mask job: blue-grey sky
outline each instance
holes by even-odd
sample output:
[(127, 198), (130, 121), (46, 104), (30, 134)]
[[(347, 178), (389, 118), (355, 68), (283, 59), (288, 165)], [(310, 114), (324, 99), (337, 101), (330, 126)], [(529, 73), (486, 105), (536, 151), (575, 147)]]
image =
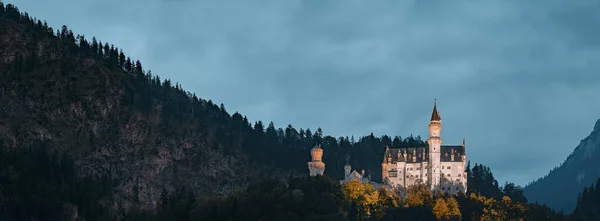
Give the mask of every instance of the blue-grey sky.
[(4, 0), (55, 27), (65, 24), (76, 33), (114, 44), (155, 73), (181, 83), (184, 88), (204, 98), (225, 104), (229, 112), (239, 111), (251, 120), (273, 121), (279, 128), (291, 124), (297, 128), (322, 128), (326, 134), (338, 136), (375, 134), (427, 136), (427, 128), (434, 98), (438, 98), (438, 107), (443, 119), (442, 138), (446, 144), (459, 144), (464, 136), (467, 141), (467, 152), (469, 160), (489, 165), (501, 183), (511, 181), (522, 185), (543, 175), (555, 166), (559, 165), (581, 140), (590, 133), (600, 112), (600, 2), (590, 0), (565, 1), (497, 0), (466, 1), (416, 0), (389, 1), (343, 0), (338, 1), (280, 0), (231, 1), (227, 0), (123, 0)]

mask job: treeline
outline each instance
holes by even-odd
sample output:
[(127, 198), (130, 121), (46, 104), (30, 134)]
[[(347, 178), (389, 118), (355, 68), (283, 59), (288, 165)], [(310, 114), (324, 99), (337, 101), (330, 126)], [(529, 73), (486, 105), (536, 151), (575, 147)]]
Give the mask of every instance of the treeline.
[[(404, 193), (388, 189), (374, 189), (371, 185), (359, 183), (355, 181), (340, 185), (338, 181), (327, 177), (300, 177), (285, 179), (266, 179), (252, 183), (244, 190), (235, 192), (227, 196), (218, 196), (200, 197), (184, 185), (173, 195), (164, 195), (155, 211), (132, 210), (119, 212), (124, 220), (594, 220), (600, 217), (597, 211), (600, 205), (598, 195), (599, 189), (596, 185), (585, 189), (578, 200), (578, 209), (570, 216), (559, 215), (547, 207), (536, 204), (529, 204), (522, 198), (522, 194), (508, 184), (494, 192), (482, 187), (494, 186), (496, 182), (488, 171), (485, 166), (477, 165), (470, 170), (485, 171), (474, 177), (483, 176), (492, 177), (489, 183), (482, 179), (478, 181), (480, 186), (469, 185), (469, 190), (466, 195), (462, 194), (452, 196), (431, 192), (427, 187), (419, 186), (411, 187)], [(87, 220), (104, 220), (111, 219), (111, 211), (107, 211), (102, 204), (108, 203), (114, 180), (107, 178), (93, 180), (75, 176), (73, 169), (73, 160), (59, 154), (49, 152), (43, 148), (33, 148), (25, 154), (17, 154), (4, 151), (0, 152), (0, 184), (2, 188), (0, 200), (0, 217), (4, 220), (29, 220), (33, 218), (40, 220), (67, 220), (76, 216), (83, 217)]]
[(313, 177), (295, 178), (288, 180), (265, 180), (249, 186), (247, 190), (223, 197), (208, 197), (196, 200), (193, 195), (187, 195), (182, 198), (172, 199), (161, 206), (162, 210), (156, 215), (140, 214), (131, 214), (127, 217), (132, 220), (291, 220), (349, 220), (353, 221), (400, 220), (557, 220), (567, 220), (563, 215), (555, 213), (546, 207), (535, 204), (529, 204), (513, 200), (508, 196), (504, 195), (499, 200), (476, 193), (453, 195), (445, 195), (440, 192), (432, 193), (427, 186), (411, 186), (403, 193), (393, 190), (384, 188), (376, 190), (370, 185), (352, 181), (341, 185), (335, 180), (325, 177)]
[(574, 211), (571, 215), (573, 220), (600, 220), (600, 177), (594, 184), (589, 187), (585, 187), (583, 191), (579, 195), (577, 199), (577, 203)]
[(506, 183), (502, 186), (499, 185), (497, 180), (494, 177), (489, 167), (480, 164), (476, 164), (471, 169), (470, 162), (467, 166), (466, 171), (468, 173), (467, 188), (468, 193), (475, 193), (483, 195), (497, 200), (501, 200), (503, 196), (508, 196), (514, 201), (522, 202), (523, 203), (527, 203), (528, 201), (523, 194), (523, 187), (516, 185), (513, 183)]
[(144, 220), (304, 220), (412, 220), (553, 220), (600, 220), (600, 179), (592, 186), (584, 189), (578, 198), (576, 210), (570, 216), (557, 213), (548, 207), (534, 203), (527, 203), (522, 196), (522, 189), (508, 184), (495, 193), (500, 196), (491, 196), (471, 191), (466, 194), (445, 195), (440, 192), (433, 193), (425, 186), (412, 186), (404, 193), (384, 188), (377, 190), (370, 185), (352, 181), (342, 185), (328, 177), (313, 177), (295, 178), (288, 180), (264, 180), (249, 186), (247, 190), (224, 197), (209, 197), (196, 200), (193, 195), (186, 195), (181, 198), (165, 200), (158, 215), (138, 214), (129, 218)]

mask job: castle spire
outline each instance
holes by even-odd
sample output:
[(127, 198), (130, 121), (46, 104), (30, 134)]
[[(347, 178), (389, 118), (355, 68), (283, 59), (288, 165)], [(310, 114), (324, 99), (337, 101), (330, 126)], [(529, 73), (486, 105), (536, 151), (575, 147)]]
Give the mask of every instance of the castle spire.
[(432, 114), (431, 121), (440, 121), (441, 119), (439, 115), (439, 112), (437, 111), (437, 107), (436, 103), (437, 99), (434, 99), (434, 106)]

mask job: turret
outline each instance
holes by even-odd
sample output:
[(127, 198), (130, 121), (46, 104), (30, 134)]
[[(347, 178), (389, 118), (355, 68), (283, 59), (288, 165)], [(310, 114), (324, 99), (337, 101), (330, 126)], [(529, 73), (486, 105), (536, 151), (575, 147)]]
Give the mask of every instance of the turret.
[(319, 146), (321, 145), (316, 145), (315, 147), (311, 149), (311, 155), (312, 161), (308, 162), (308, 167), (310, 175), (311, 176), (321, 175), (321, 177), (324, 173), (325, 168), (325, 164), (322, 161), (323, 149)]
[(441, 118), (439, 113), (437, 110), (436, 100), (434, 100), (434, 106), (430, 122), (429, 127), (430, 137), (440, 137), (441, 129)]
[(316, 162), (321, 161), (322, 161), (323, 151), (324, 150), (320, 147), (320, 143), (319, 145), (316, 145), (312, 150), (311, 148), (311, 153), (312, 161)]
[(345, 177), (348, 177), (350, 175), (351, 171), (351, 167), (349, 163), (349, 157), (347, 157), (346, 164), (344, 167), (344, 171)]
[(387, 171), (388, 171), (391, 164), (391, 153), (389, 153), (389, 148), (386, 144), (386, 148), (384, 153), (384, 157), (383, 161), (381, 165), (382, 165), (382, 180), (384, 180), (385, 181), (387, 177)]
[(462, 147), (462, 151), (461, 160), (462, 162), (466, 162), (466, 143), (464, 138), (463, 137)]

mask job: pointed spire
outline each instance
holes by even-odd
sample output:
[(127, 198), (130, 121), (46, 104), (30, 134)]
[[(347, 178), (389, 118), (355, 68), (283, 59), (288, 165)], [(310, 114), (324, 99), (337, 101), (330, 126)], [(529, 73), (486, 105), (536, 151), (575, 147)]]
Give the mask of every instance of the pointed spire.
[(466, 146), (465, 145), (466, 141), (465, 143), (465, 138), (463, 138), (462, 145), (462, 146)]
[(437, 99), (434, 99), (434, 108), (432, 114), (431, 121), (440, 121), (441, 119), (439, 115), (439, 112), (437, 111), (437, 107), (436, 103)]

